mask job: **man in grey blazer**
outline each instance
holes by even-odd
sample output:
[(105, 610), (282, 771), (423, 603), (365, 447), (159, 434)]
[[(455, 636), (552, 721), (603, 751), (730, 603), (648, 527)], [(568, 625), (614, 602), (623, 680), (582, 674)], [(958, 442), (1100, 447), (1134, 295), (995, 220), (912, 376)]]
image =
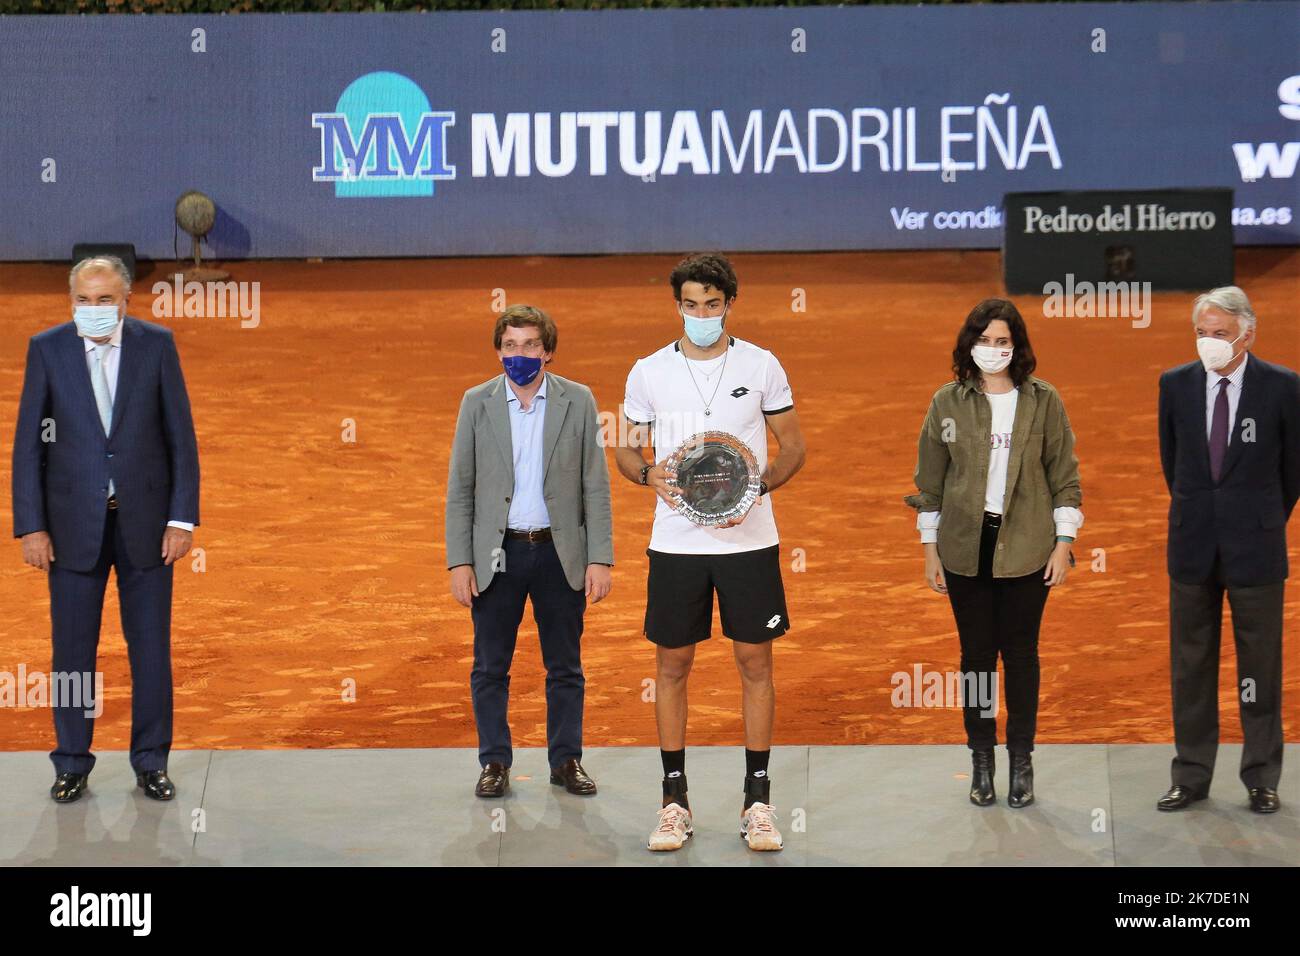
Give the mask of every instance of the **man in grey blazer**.
[(475, 634), (471, 692), (478, 734), (481, 771), (475, 794), (484, 797), (501, 797), (508, 787), (512, 753), (507, 714), (510, 667), (526, 599), (531, 599), (546, 670), (547, 728), (550, 781), (582, 796), (596, 793), (596, 785), (581, 766), (584, 689), (580, 644), (587, 598), (598, 603), (609, 591), (613, 552), (609, 480), (594, 398), (588, 387), (545, 371), (557, 347), (555, 323), (540, 309), (519, 304), (502, 312), (495, 325), (493, 343), (505, 372), (466, 391), (460, 407), (450, 462), (446, 509), (446, 547), (453, 597), (470, 609)]

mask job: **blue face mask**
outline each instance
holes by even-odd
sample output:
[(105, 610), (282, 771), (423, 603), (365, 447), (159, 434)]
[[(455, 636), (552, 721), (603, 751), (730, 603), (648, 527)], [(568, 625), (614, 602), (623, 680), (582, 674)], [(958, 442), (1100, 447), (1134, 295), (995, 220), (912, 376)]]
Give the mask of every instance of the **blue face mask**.
[(74, 309), (74, 318), (78, 331), (82, 336), (95, 338), (108, 336), (113, 332), (119, 321), (117, 305), (96, 306), (92, 305), (76, 305)]
[(539, 357), (515, 356), (507, 356), (501, 359), (506, 373), (513, 382), (522, 387), (531, 383), (541, 370), (544, 361)]
[(709, 318), (701, 318), (688, 315), (679, 306), (679, 313), (683, 320), (686, 335), (696, 347), (706, 348), (714, 344), (721, 335), (726, 312), (722, 316)]

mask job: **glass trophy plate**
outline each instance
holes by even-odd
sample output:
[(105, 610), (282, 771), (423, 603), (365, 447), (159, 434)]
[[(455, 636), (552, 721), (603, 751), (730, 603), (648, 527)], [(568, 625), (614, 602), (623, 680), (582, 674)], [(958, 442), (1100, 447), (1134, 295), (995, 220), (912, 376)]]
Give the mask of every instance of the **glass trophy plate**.
[(675, 509), (694, 523), (704, 526), (718, 526), (744, 516), (760, 495), (760, 472), (754, 452), (738, 437), (722, 431), (705, 431), (693, 435), (665, 460), (666, 480), (676, 500)]

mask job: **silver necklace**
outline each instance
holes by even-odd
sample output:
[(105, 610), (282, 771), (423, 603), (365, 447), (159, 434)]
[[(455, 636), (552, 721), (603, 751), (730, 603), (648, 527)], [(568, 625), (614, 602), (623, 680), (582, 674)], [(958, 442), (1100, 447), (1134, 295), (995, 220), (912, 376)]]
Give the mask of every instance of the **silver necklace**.
[[(717, 395), (718, 389), (723, 379), (723, 374), (719, 374), (718, 382), (716, 383), (711, 397), (706, 401), (695, 379), (694, 373), (691, 367), (690, 361), (686, 356), (683, 348), (681, 351), (694, 387), (705, 406), (704, 411), (705, 416), (711, 416), (711, 406)], [(725, 374), (725, 367), (729, 353), (730, 347), (725, 350), (721, 368), (721, 372)]]

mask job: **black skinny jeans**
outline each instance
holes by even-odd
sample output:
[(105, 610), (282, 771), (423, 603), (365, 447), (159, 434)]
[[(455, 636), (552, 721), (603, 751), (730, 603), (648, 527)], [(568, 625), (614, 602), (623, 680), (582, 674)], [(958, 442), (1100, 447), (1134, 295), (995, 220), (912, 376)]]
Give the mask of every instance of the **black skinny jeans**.
[[(997, 745), (996, 719), (987, 705), (992, 701), (1005, 702), (1007, 749), (1030, 753), (1034, 748), (1040, 678), (1038, 641), (1041, 619), (1050, 588), (1042, 582), (1045, 568), (1020, 577), (993, 579), (992, 564), (1001, 518), (986, 512), (981, 536), (978, 574), (973, 577), (943, 571), (960, 638), (963, 687), (968, 689), (963, 702), (963, 716), (969, 749), (988, 749)], [(1003, 657), (1004, 682), (996, 682), (998, 653)], [(968, 691), (982, 689), (978, 698)], [(991, 699), (985, 692), (998, 691)]]

